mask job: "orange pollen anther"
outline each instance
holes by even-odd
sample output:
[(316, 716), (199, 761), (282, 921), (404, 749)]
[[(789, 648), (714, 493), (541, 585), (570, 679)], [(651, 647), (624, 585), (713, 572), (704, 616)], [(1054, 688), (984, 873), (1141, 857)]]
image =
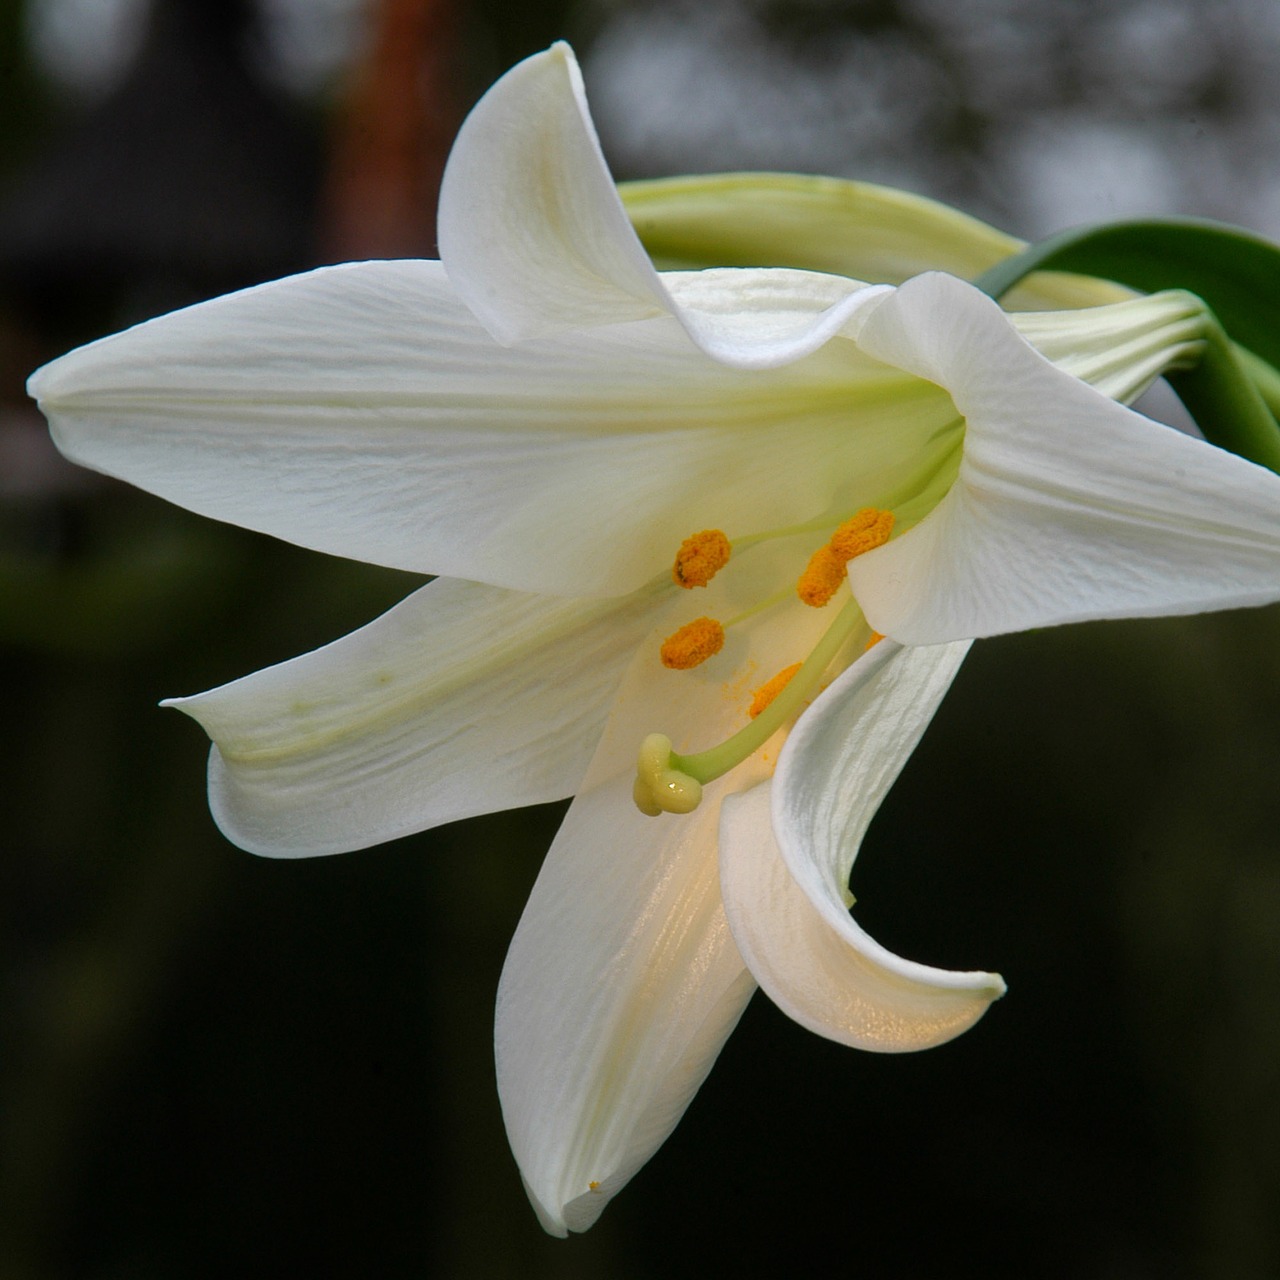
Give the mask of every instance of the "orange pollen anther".
[(677, 670), (691, 669), (708, 660), (720, 651), (724, 644), (725, 636), (723, 625), (714, 619), (703, 616), (680, 628), (663, 642), (660, 653), (662, 663), (667, 668)]
[(814, 553), (796, 585), (797, 594), (802, 602), (813, 607), (824, 607), (833, 597), (845, 580), (845, 563), (834, 553), (829, 545), (824, 545)]
[(688, 589), (707, 585), (717, 572), (727, 564), (731, 553), (731, 545), (726, 535), (718, 529), (709, 529), (694, 534), (684, 540), (677, 553), (672, 571), (672, 578), (676, 585)]
[(754, 692), (753, 700), (748, 710), (748, 715), (753, 719), (759, 716), (785, 688), (801, 667), (801, 663), (797, 662), (781, 670)]
[(843, 563), (880, 546), (888, 541), (892, 532), (895, 518), (892, 511), (865, 507), (837, 528), (830, 541), (829, 546), (833, 554)]

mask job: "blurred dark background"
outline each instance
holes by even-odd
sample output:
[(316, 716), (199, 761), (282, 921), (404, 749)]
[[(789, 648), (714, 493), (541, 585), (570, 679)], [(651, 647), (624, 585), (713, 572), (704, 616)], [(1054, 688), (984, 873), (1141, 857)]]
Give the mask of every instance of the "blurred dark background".
[(463, 111), (507, 65), (563, 36), (578, 47), (607, 150), (619, 178), (749, 167), (800, 169), (891, 182), (946, 199), (1031, 238), (1088, 218), (1166, 211), (1215, 216), (1280, 234), (1280, 6), (1265, 0), (525, 0), (0, 0), (0, 1075), (0, 1280), (200, 1280), (231, 1276), (656, 1277), (844, 1273), (882, 1279), (1044, 1277), (1260, 1280), (1280, 1274), (1280, 612), (1269, 610), (1166, 621), (1076, 627), (980, 643), (872, 831), (854, 877), (862, 921), (889, 946), (931, 963), (1000, 969), (1011, 992), (974, 1031), (947, 1047), (907, 1058), (856, 1054), (800, 1031), (759, 996), (676, 1134), (587, 1236), (554, 1242), (537, 1228), (503, 1138), (490, 1057), (492, 997), (507, 940), (560, 815), (556, 808), (498, 815), (345, 857), (290, 863), (253, 858), (221, 840), (204, 807), (204, 735), (156, 701), (208, 687), (339, 636), (402, 596), (412, 579), (299, 551), (199, 519), (61, 462), (21, 390), (26, 372), (70, 346), (175, 306), (328, 260), (434, 252), (433, 203), (441, 163)]

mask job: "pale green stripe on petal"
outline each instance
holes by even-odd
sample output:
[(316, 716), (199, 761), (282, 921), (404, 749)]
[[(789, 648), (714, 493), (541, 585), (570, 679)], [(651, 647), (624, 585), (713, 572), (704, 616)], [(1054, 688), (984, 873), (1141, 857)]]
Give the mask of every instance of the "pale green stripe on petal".
[(429, 583), (371, 624), (328, 646), (202, 694), (168, 702), (197, 720), (211, 736), (210, 803), (218, 824), (232, 841), (253, 852), (275, 856), (328, 854), (361, 848), (470, 815), (564, 798), (582, 781), (620, 678), (652, 620), (648, 593), (619, 602), (544, 598), (452, 580)]
[(1193, 295), (1174, 290), (1113, 304), (1070, 311), (1024, 312), (1009, 315), (1012, 327), (1061, 370), (1085, 381), (1111, 399), (1130, 404), (1162, 374), (1194, 363), (1204, 353), (1206, 329), (1204, 304)]
[[(846, 480), (864, 489), (896, 482), (951, 411), (942, 393), (860, 356), (853, 344), (837, 338), (797, 363), (765, 372), (729, 369), (706, 358), (669, 317), (504, 348), (497, 346), (457, 299), (437, 262), (370, 262), (296, 276), (171, 314), (72, 352), (33, 375), (30, 385), (67, 456), (197, 511), (320, 550), (395, 567), (556, 594), (613, 594), (631, 590), (667, 568), (679, 540), (698, 527), (718, 526), (734, 534), (795, 523), (823, 510)], [(761, 322), (792, 326), (795, 313), (776, 301), (779, 278), (771, 277), (775, 303), (754, 313)], [(713, 279), (699, 286), (703, 305), (711, 308), (716, 286)]]
[(887, 639), (845, 671), (801, 718), (784, 748), (774, 780), (725, 801), (721, 817), (720, 868), (726, 912), (742, 957), (765, 992), (790, 1017), (819, 1034), (854, 1047), (884, 1052), (903, 1052), (933, 1047), (967, 1030), (1005, 990), (996, 974), (941, 970), (895, 956), (870, 938), (848, 913), (850, 868), (872, 817), (921, 736), (965, 656), (969, 644), (903, 650)]

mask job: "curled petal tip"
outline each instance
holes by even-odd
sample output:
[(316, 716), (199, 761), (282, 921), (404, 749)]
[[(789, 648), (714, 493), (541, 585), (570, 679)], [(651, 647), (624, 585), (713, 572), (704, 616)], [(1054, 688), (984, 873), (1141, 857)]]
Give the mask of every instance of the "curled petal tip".
[(442, 179), (438, 221), (439, 253), (452, 283), (471, 311), (497, 341), (508, 345), (551, 334), (655, 316), (668, 309), (669, 300), (623, 209), (592, 123), (576, 59), (569, 45), (560, 42), (514, 66), (480, 99), (461, 127)]
[(896, 956), (867, 935), (849, 914), (847, 884), (853, 858), (872, 816), (919, 739), (967, 652), (968, 643), (903, 650), (889, 641), (876, 645), (832, 684), (795, 725), (773, 780), (723, 802), (720, 834), (720, 878), (727, 916), (740, 952), (757, 981), (783, 1011), (809, 1029), (847, 1045), (880, 1052), (907, 1052), (939, 1045), (970, 1028), (1005, 990), (998, 974), (940, 970)]

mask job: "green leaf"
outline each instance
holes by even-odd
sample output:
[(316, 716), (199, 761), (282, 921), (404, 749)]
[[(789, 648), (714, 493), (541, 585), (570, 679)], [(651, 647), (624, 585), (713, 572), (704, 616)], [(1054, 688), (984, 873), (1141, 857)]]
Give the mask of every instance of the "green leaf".
[(992, 267), (974, 282), (997, 300), (1032, 270), (1061, 270), (1097, 275), (1146, 293), (1173, 288), (1193, 292), (1208, 305), (1205, 354), (1194, 368), (1168, 372), (1166, 376), (1208, 440), (1280, 474), (1280, 431), (1275, 414), (1280, 392), (1280, 248), (1256, 235), (1230, 226), (1202, 220), (1162, 219), (1096, 225), (1067, 231), (1040, 242)]
[(1206, 302), (1233, 339), (1274, 366), (1280, 366), (1280, 248), (1260, 237), (1225, 224), (1193, 219), (1156, 219), (1089, 226), (1066, 231), (1038, 243), (996, 265), (977, 278), (975, 284), (997, 299), (1031, 271), (1044, 269), (1076, 272), (1106, 278), (1146, 293), (1176, 287), (1196, 294)]

